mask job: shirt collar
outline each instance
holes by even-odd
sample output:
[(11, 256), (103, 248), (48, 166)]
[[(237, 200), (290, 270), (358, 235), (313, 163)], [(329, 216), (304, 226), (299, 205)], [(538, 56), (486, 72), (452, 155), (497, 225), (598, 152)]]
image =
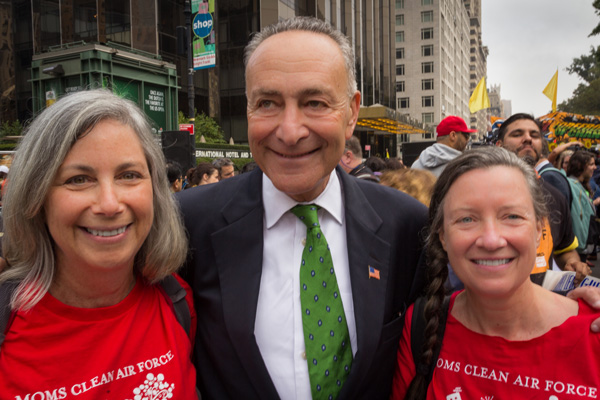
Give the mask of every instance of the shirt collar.
[(343, 224), (344, 212), (341, 183), (335, 169), (331, 172), (329, 180), (325, 189), (317, 198), (312, 201), (304, 203), (299, 203), (287, 195), (276, 188), (266, 174), (263, 174), (262, 196), (265, 213), (266, 228), (269, 229), (276, 224), (283, 215), (293, 207), (298, 204), (316, 204), (328, 212), (340, 225)]
[(536, 171), (539, 172), (546, 164), (550, 164), (549, 160), (546, 159), (538, 163), (535, 167)]

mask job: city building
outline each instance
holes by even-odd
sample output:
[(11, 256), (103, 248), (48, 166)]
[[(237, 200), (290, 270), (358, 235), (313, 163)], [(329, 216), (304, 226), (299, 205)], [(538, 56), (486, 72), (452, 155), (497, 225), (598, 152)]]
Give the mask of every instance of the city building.
[(501, 98), (501, 85), (499, 84), (497, 85), (491, 85), (488, 94), (489, 92), (490, 107), (489, 111), (492, 116), (497, 117), (503, 119), (507, 118), (505, 113), (504, 106), (503, 102)]
[[(395, 0), (395, 68), (396, 110), (417, 120), (432, 129), (447, 115), (457, 115), (468, 121), (470, 116), (468, 105), (470, 94), (470, 21), (469, 14), (463, 0)], [(409, 141), (433, 138), (430, 134), (421, 135), (410, 135)]]
[[(63, 93), (95, 86), (124, 87), (138, 93), (140, 104), (151, 103), (155, 109), (188, 114), (188, 76), (187, 56), (181, 54), (177, 27), (185, 26), (184, 10), (185, 0), (14, 0), (0, 2), (0, 15), (6, 27), (0, 33), (0, 120), (26, 120)], [(355, 50), (358, 86), (362, 93), (361, 106), (366, 107), (375, 105), (395, 110), (396, 106), (394, 46), (395, 17), (393, 0), (370, 2), (363, 0), (212, 0), (198, 2), (214, 9), (214, 34), (216, 38), (216, 67), (194, 71), (192, 80), (194, 108), (216, 119), (225, 131), (225, 139), (237, 143), (247, 143), (246, 103), (243, 58), (243, 51), (252, 33), (281, 19), (299, 15), (315, 16), (329, 22), (350, 37)], [(383, 118), (383, 124), (365, 123), (356, 128), (362, 142), (381, 155), (388, 148), (393, 155), (397, 147), (398, 129), (377, 130), (395, 124), (399, 120), (394, 113), (383, 112), (396, 119)], [(454, 12), (439, 11), (463, 29), (467, 21), (462, 13), (455, 22)], [(448, 103), (453, 111), (457, 103), (464, 110), (463, 94), (460, 102), (452, 90)], [(171, 129), (176, 116), (167, 115), (165, 128), (157, 122), (158, 129)], [(445, 72), (448, 81), (456, 79), (458, 71)], [(135, 67), (144, 72), (145, 78), (137, 82)], [(407, 117), (403, 117), (401, 132), (406, 132)], [(152, 85), (166, 85), (160, 94)], [(420, 118), (412, 120), (418, 131)], [(454, 36), (448, 36), (447, 41), (455, 41)], [(462, 34), (461, 46), (467, 40)], [(443, 90), (439, 84), (435, 90)]]
[(503, 118), (507, 118), (511, 116), (512, 114), (512, 101), (510, 100), (503, 100), (505, 99), (501, 100), (503, 108), (504, 113)]
[[(487, 64), (488, 48), (482, 44), (482, 28), (481, 23), (482, 19), (481, 8), (481, 0), (464, 0), (465, 7), (469, 15), (470, 27), (470, 38), (469, 91), (472, 93), (481, 79), (487, 75)], [(477, 140), (481, 140), (487, 132), (489, 121), (489, 109), (484, 109), (471, 114), (469, 121), (471, 129), (477, 129)]]

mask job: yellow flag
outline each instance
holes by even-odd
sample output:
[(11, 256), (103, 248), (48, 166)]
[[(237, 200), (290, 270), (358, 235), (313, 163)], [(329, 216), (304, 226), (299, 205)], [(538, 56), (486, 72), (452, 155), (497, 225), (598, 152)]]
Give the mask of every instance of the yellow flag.
[(490, 103), (487, 90), (485, 81), (485, 77), (483, 77), (478, 84), (475, 89), (470, 98), (469, 103), (469, 108), (471, 113), (474, 113), (478, 111), (483, 109), (490, 108)]
[(552, 111), (556, 113), (557, 101), (557, 88), (558, 72), (558, 68), (556, 72), (549, 82), (543, 91), (543, 94), (549, 98), (552, 102)]

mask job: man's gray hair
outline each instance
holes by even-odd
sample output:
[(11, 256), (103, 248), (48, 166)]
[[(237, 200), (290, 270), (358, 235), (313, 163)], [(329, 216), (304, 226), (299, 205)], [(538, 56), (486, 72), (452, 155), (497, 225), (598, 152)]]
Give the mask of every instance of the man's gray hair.
[(4, 235), (3, 240), (4, 255), (9, 265), (0, 275), (0, 283), (9, 280), (16, 280), (20, 282), (11, 302), (13, 309), (30, 309), (43, 297), (50, 287), (56, 272), (54, 242), (47, 229), (44, 206), (59, 169), (74, 144), (102, 121), (109, 120), (116, 121), (132, 129), (141, 143), (148, 166), (152, 183), (154, 215), (150, 232), (135, 257), (134, 264), (135, 272), (153, 284), (175, 272), (184, 261), (187, 253), (187, 241), (182, 223), (169, 187), (165, 167), (166, 163), (160, 147), (156, 144), (146, 117), (137, 105), (106, 90), (101, 89), (74, 93), (66, 96), (42, 112), (27, 129), (15, 155), (9, 176), (10, 180), (3, 202)]
[(357, 159), (362, 160), (362, 152), (361, 145), (359, 139), (355, 136), (351, 136), (350, 138), (346, 140), (345, 144), (345, 148), (353, 153), (354, 157)]
[(244, 66), (247, 67), (250, 58), (260, 44), (268, 38), (282, 32), (293, 31), (306, 31), (325, 35), (331, 38), (339, 47), (343, 56), (348, 78), (347, 88), (349, 97), (352, 97), (357, 90), (355, 63), (354, 52), (351, 44), (347, 37), (328, 23), (313, 17), (307, 17), (299, 16), (293, 18), (282, 20), (272, 25), (265, 27), (259, 32), (254, 34), (245, 49), (244, 54)]
[(212, 165), (219, 170), (219, 174), (221, 172), (221, 168), (224, 166), (234, 166), (234, 164), (232, 160), (228, 158), (223, 158), (217, 158), (212, 161)]

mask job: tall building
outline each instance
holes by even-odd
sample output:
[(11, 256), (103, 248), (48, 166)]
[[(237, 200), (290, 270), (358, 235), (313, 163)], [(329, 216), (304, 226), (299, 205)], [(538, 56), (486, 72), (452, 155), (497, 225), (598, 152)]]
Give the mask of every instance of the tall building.
[(503, 99), (501, 100), (502, 104), (504, 113), (503, 118), (507, 118), (511, 116), (512, 114), (512, 104), (511, 100), (505, 100)]
[[(87, 83), (78, 76), (99, 74), (103, 77), (113, 65), (104, 58), (120, 54), (119, 60), (133, 65), (140, 59), (149, 65), (148, 71), (158, 71), (167, 64), (176, 70), (176, 104), (187, 116), (188, 90), (187, 57), (178, 55), (177, 26), (184, 26), (184, 0), (0, 0), (0, 13), (5, 29), (0, 30), (0, 120), (19, 119), (23, 121), (31, 117), (40, 95), (45, 93), (44, 82), (52, 77), (43, 72), (44, 62), (87, 50), (99, 57), (92, 62), (82, 62), (77, 78), (72, 70), (54, 71), (59, 82), (59, 95), (67, 88), (80, 91)], [(396, 104), (394, 58), (394, 5), (388, 0), (371, 1), (363, 0), (215, 0), (214, 31), (216, 38), (216, 68), (196, 71), (193, 76), (194, 100), (196, 109), (215, 118), (224, 129), (226, 139), (241, 143), (247, 142), (246, 103), (243, 58), (243, 51), (252, 33), (281, 19), (298, 15), (315, 16), (329, 22), (349, 37), (355, 49), (358, 86), (362, 93), (362, 106), (380, 105), (394, 109)], [(375, 148), (396, 149), (396, 133), (375, 134), (373, 129), (369, 129), (369, 144)], [(453, 93), (447, 103), (453, 106), (458, 102)], [(37, 92), (32, 89), (32, 79), (40, 84)], [(461, 30), (465, 22), (462, 13), (458, 20)], [(452, 22), (454, 12), (443, 11)], [(451, 70), (449, 80), (454, 80), (457, 71)], [(38, 69), (32, 66), (32, 60), (41, 65)]]
[(506, 118), (504, 108), (504, 104), (501, 98), (501, 85), (499, 84), (497, 85), (491, 85), (489, 90), (490, 110), (490, 114), (495, 117)]
[[(487, 46), (483, 46), (481, 33), (482, 31), (481, 23), (482, 19), (481, 14), (481, 0), (464, 0), (465, 7), (469, 15), (470, 27), (470, 57), (469, 72), (470, 93), (472, 93), (479, 82), (482, 78), (487, 76), (487, 62), (488, 50)], [(489, 117), (489, 109), (484, 109), (470, 115), (469, 123), (471, 129), (477, 129), (478, 133), (478, 139), (482, 139), (487, 132)]]
[(470, 24), (468, 12), (462, 0), (395, 0), (395, 8), (396, 108), (400, 113), (405, 114), (431, 127), (435, 126), (447, 115), (457, 115), (468, 121), (469, 117), (468, 101), (470, 96), (469, 86), (470, 52), (469, 28)]

